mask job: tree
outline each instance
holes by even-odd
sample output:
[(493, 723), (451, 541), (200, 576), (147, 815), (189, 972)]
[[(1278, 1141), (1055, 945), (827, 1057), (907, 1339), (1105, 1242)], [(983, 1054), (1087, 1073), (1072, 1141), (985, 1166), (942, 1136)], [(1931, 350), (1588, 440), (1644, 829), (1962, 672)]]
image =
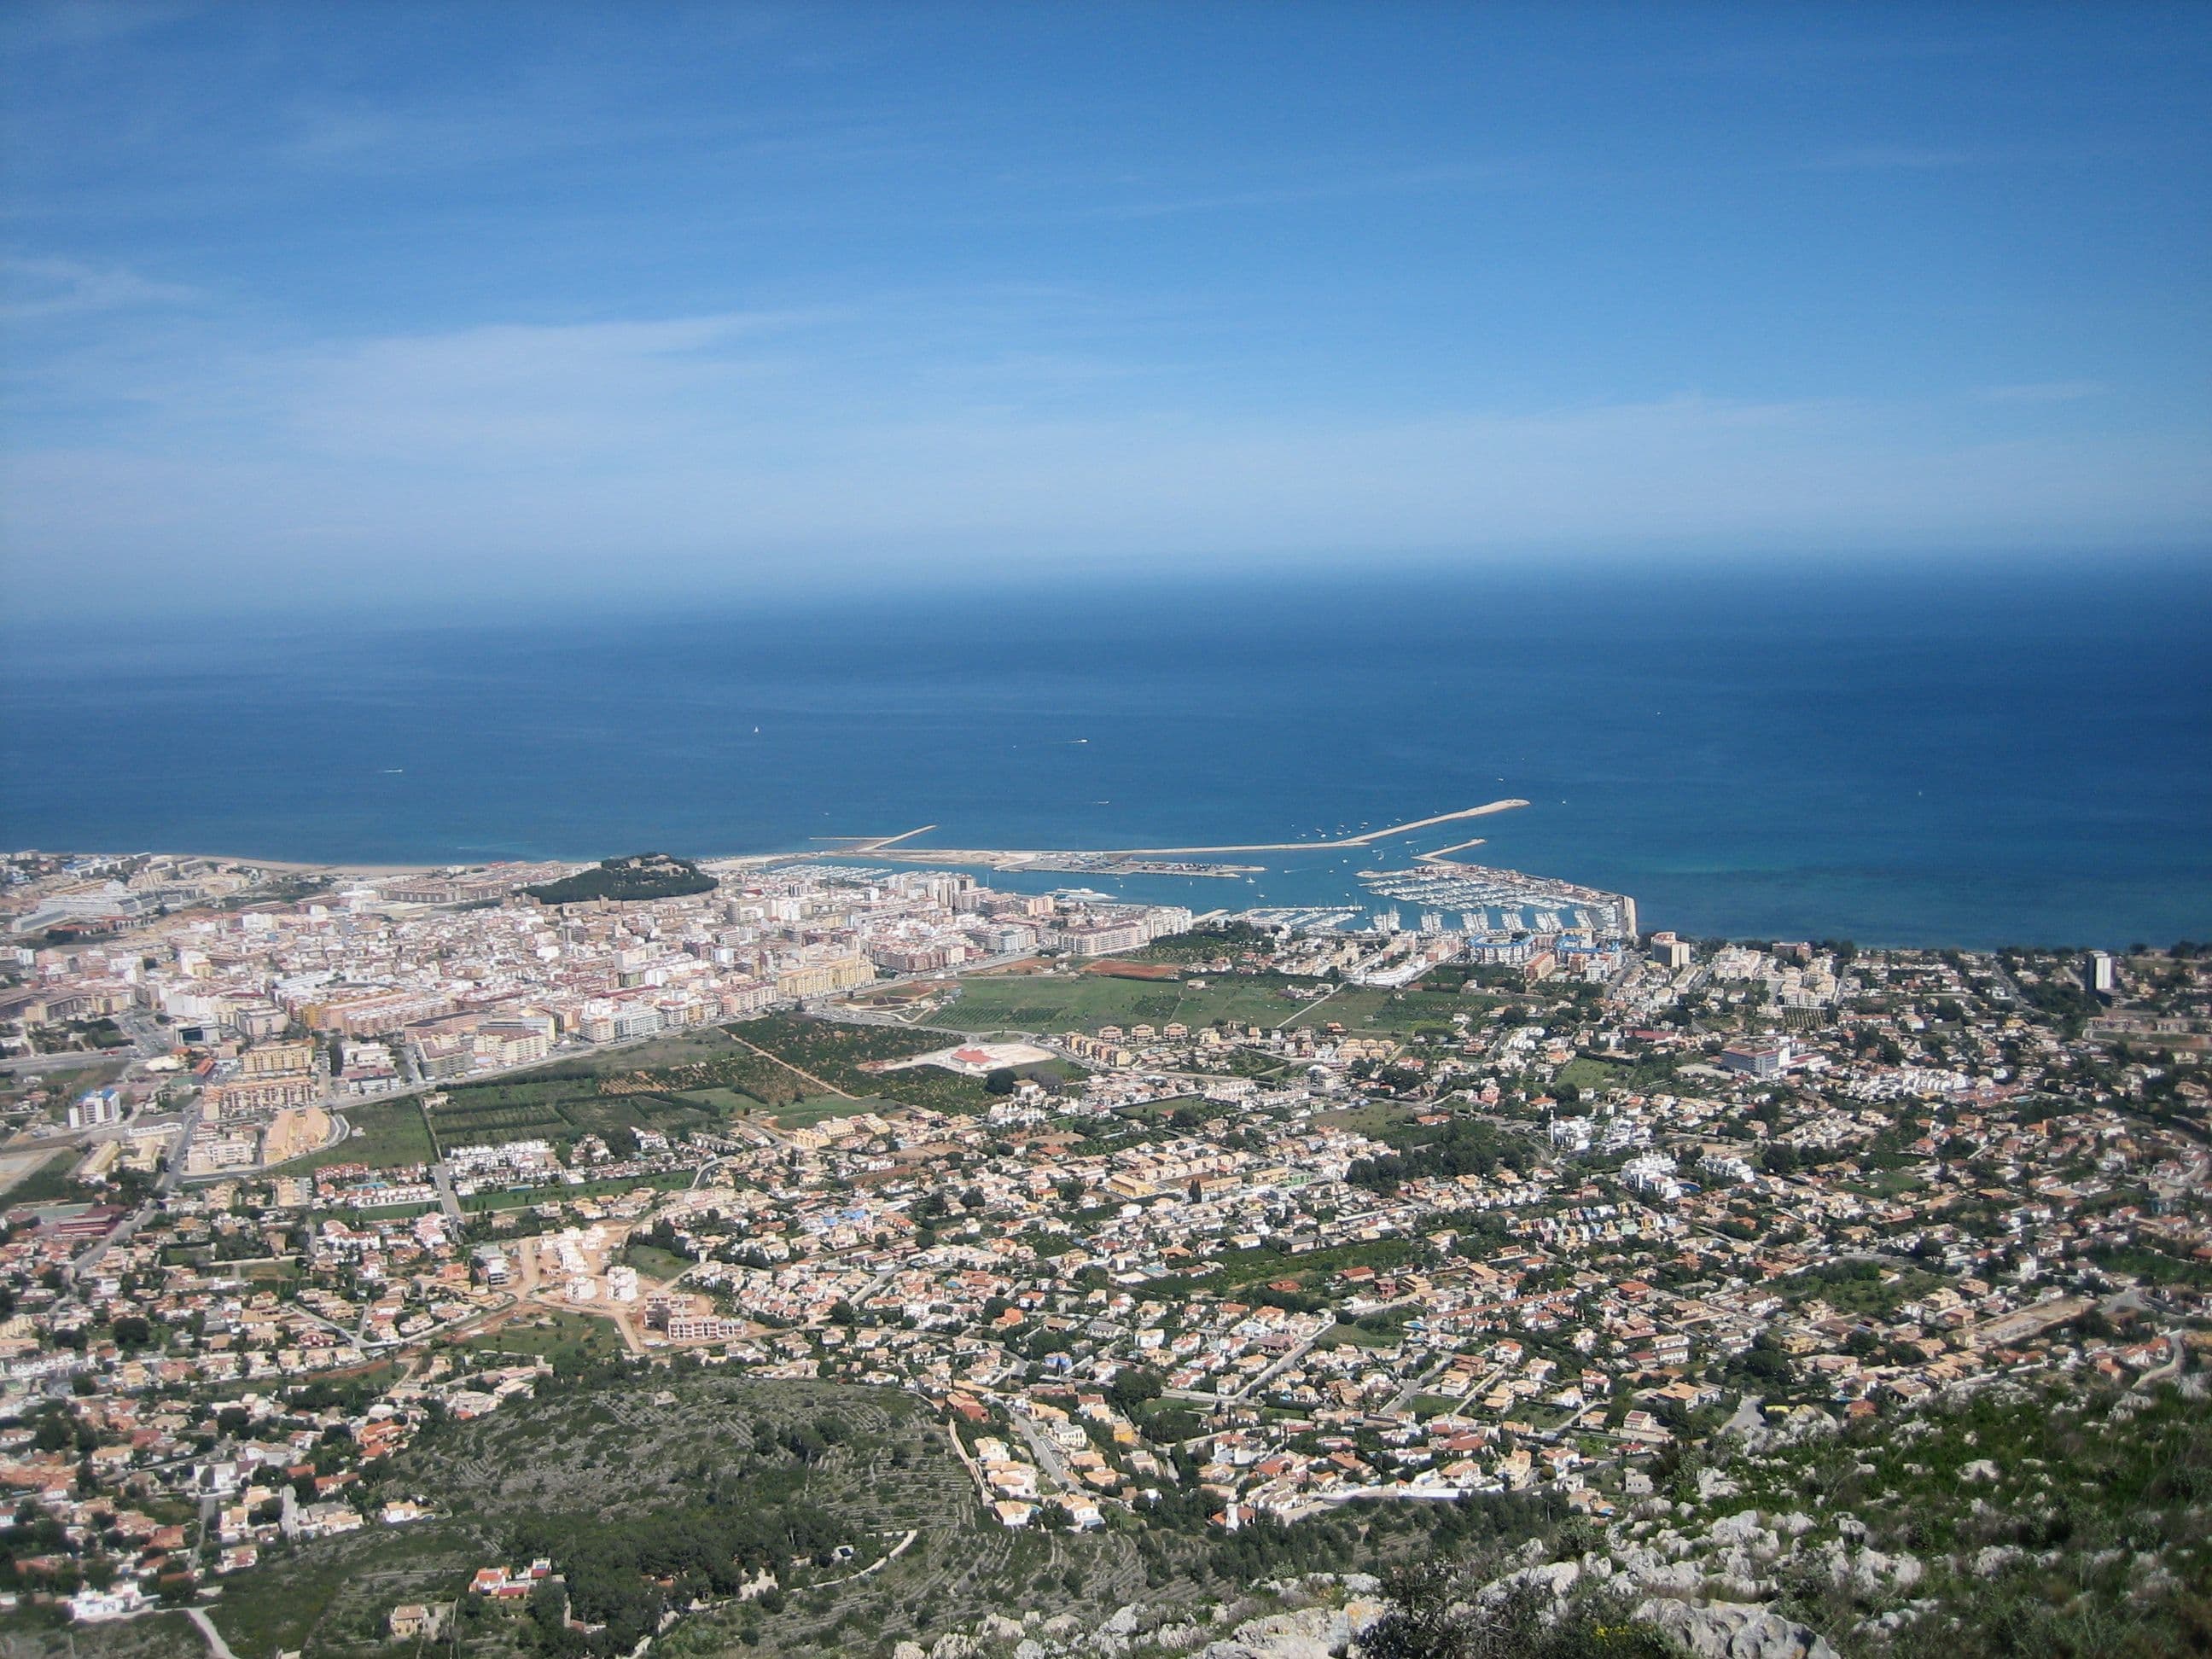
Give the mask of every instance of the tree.
[(993, 1069), (986, 1075), (983, 1086), (988, 1093), (996, 1096), (1009, 1096), (1015, 1092), (1018, 1081), (1018, 1075), (1012, 1068), (1002, 1066)]
[(1589, 1601), (1574, 1601), (1555, 1609), (1551, 1598), (1525, 1583), (1484, 1593), (1490, 1568), (1504, 1569), (1502, 1561), (1480, 1566), (1429, 1559), (1393, 1571), (1384, 1583), (1391, 1608), (1362, 1636), (1362, 1651), (1372, 1659), (1577, 1659), (1602, 1653), (1613, 1659), (1659, 1659), (1679, 1651), (1664, 1636), (1649, 1626), (1623, 1622)]
[(1125, 1365), (1118, 1370), (1108, 1388), (1108, 1398), (1115, 1408), (1127, 1414), (1138, 1406), (1161, 1396), (1164, 1388), (1163, 1381), (1158, 1374), (1146, 1368)]

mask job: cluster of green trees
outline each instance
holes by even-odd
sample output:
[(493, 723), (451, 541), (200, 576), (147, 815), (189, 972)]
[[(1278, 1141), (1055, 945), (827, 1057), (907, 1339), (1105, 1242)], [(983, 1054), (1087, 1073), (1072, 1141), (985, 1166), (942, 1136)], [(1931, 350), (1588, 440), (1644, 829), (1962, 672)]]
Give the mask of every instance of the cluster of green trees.
[(658, 852), (606, 860), (599, 866), (552, 883), (524, 888), (528, 896), (550, 906), (602, 899), (622, 902), (670, 898), (714, 890), (718, 883), (690, 860)]
[(1447, 1125), (1419, 1127), (1420, 1140), (1412, 1140), (1406, 1131), (1392, 1131), (1389, 1139), (1404, 1143), (1392, 1154), (1352, 1162), (1346, 1176), (1350, 1183), (1382, 1194), (1392, 1193), (1406, 1181), (1430, 1177), (1452, 1178), (1465, 1175), (1487, 1176), (1502, 1165), (1524, 1174), (1534, 1164), (1533, 1148), (1523, 1140), (1505, 1135), (1490, 1124), (1470, 1119), (1455, 1119)]
[[(764, 1570), (784, 1580), (794, 1559), (827, 1567), (852, 1537), (852, 1528), (805, 1496), (808, 1470), (829, 1458), (850, 1436), (843, 1420), (826, 1413), (810, 1421), (752, 1424), (750, 1448), (716, 1468), (701, 1461), (681, 1501), (638, 1515), (580, 1516), (569, 1513), (526, 1516), (509, 1528), (508, 1547), (520, 1559), (545, 1558), (553, 1562), (559, 1582), (534, 1594), (529, 1611), (537, 1648), (550, 1655), (601, 1658), (629, 1651), (671, 1611), (734, 1595)], [(771, 1613), (782, 1605), (781, 1585), (755, 1602)]]

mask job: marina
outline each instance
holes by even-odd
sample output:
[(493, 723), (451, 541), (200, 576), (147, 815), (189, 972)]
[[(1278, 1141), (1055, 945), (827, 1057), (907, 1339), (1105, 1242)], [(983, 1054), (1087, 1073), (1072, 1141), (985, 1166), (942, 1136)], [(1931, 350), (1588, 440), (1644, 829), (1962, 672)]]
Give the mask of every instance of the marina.
[(1458, 912), (1458, 931), (1487, 941), (1530, 936), (1580, 934), (1595, 941), (1632, 938), (1636, 929), (1634, 902), (1628, 897), (1522, 872), (1440, 860), (1403, 870), (1366, 870), (1358, 872), (1363, 888), (1380, 897), (1419, 904), (1426, 915), (1446, 911)]

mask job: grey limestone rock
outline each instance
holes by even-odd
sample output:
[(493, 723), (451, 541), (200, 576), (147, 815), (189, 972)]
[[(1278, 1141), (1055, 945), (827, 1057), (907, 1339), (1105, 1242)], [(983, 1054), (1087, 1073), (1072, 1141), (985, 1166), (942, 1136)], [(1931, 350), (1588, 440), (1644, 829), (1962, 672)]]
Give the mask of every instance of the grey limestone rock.
[(1352, 1634), (1344, 1613), (1334, 1608), (1317, 1607), (1268, 1615), (1241, 1625), (1227, 1637), (1212, 1642), (1203, 1650), (1202, 1659), (1333, 1659), (1348, 1646)]
[(1834, 1649), (1820, 1634), (1759, 1606), (1727, 1602), (1698, 1603), (1655, 1598), (1638, 1604), (1635, 1616), (1656, 1625), (1682, 1643), (1697, 1659), (1839, 1659)]
[(1576, 1562), (1565, 1561), (1524, 1568), (1484, 1586), (1480, 1595), (1484, 1602), (1494, 1603), (1504, 1600), (1516, 1589), (1524, 1586), (1537, 1589), (1555, 1601), (1564, 1599), (1581, 1575), (1581, 1569)]
[(1756, 1510), (1750, 1510), (1724, 1517), (1712, 1523), (1708, 1534), (1715, 1541), (1725, 1544), (1738, 1543), (1747, 1544), (1757, 1539), (1763, 1529), (1761, 1514)]

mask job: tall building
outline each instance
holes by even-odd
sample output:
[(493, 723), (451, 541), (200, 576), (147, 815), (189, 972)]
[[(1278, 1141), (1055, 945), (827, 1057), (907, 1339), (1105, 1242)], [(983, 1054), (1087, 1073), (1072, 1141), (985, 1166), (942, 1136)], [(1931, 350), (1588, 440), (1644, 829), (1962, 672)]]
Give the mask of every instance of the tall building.
[(2088, 978), (2090, 990), (2100, 995), (2114, 995), (2117, 988), (2114, 958), (2105, 951), (2093, 951), (2088, 957)]
[(67, 1115), (68, 1127), (72, 1130), (97, 1127), (118, 1121), (122, 1114), (122, 1103), (119, 1091), (110, 1088), (89, 1091), (69, 1107)]

